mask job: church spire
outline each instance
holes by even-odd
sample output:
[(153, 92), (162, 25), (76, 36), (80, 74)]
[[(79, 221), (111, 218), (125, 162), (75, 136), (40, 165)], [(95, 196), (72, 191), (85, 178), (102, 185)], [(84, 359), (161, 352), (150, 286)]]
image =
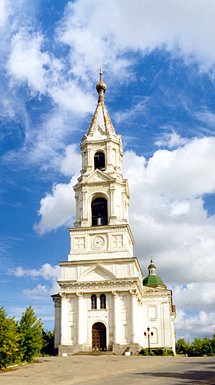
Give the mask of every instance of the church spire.
[(100, 79), (96, 86), (96, 89), (98, 93), (98, 102), (103, 102), (104, 100), (104, 94), (106, 90), (106, 85), (103, 81), (102, 65), (101, 67), (100, 65)]
[(101, 68), (100, 66), (100, 76), (99, 81), (96, 86), (96, 89), (98, 93), (98, 101), (96, 109), (86, 135), (91, 135), (95, 134), (98, 130), (99, 128), (100, 132), (100, 135), (102, 135), (104, 140), (104, 135), (110, 136), (111, 135), (116, 135), (115, 132), (114, 128), (106, 107), (104, 101), (104, 94), (106, 90), (106, 85), (103, 80), (102, 66)]

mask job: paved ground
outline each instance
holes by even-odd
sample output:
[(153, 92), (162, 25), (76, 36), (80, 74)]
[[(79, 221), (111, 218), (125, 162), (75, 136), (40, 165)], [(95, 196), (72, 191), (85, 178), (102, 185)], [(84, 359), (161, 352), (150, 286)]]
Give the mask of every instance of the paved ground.
[(190, 384), (215, 385), (215, 357), (207, 358), (166, 357), (139, 357), (132, 356), (128, 357), (122, 356), (102, 355), (100, 356), (85, 356), (59, 357), (41, 358), (39, 363), (30, 364), (16, 370), (0, 373), (0, 385), (100, 385), (147, 385), (171, 385)]

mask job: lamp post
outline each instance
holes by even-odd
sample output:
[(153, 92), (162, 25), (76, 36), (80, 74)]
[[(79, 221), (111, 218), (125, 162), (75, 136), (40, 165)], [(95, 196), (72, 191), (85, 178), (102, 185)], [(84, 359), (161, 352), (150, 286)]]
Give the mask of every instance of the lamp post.
[(148, 338), (148, 352), (150, 356), (150, 339), (153, 335), (153, 333), (154, 332), (150, 331), (150, 327), (147, 327), (147, 332), (144, 332), (144, 336)]

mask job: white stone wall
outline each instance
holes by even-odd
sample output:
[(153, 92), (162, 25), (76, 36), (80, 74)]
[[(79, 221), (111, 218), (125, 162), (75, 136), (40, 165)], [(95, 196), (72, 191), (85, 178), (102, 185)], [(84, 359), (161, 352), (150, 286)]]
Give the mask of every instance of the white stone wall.
[(130, 229), (128, 225), (123, 226), (110, 226), (92, 227), (89, 229), (70, 229), (71, 242), (70, 251), (68, 258), (69, 261), (81, 260), (85, 259), (89, 260), (89, 253), (92, 259), (98, 259), (121, 258), (133, 257), (133, 238)]
[(173, 323), (174, 319), (174, 315), (171, 315), (171, 302), (170, 295), (169, 291), (165, 289), (158, 290), (154, 293), (152, 288), (151, 294), (149, 289), (148, 298), (146, 293), (144, 297), (142, 309), (143, 311), (143, 320), (144, 328), (143, 335), (141, 339), (141, 345), (146, 348), (148, 347), (148, 339), (144, 336), (144, 332), (147, 332), (147, 327), (150, 327), (150, 331), (153, 332), (153, 336), (150, 337), (150, 342), (151, 348), (159, 348), (163, 347), (170, 348), (175, 352), (175, 346), (174, 325)]
[(128, 278), (137, 279), (141, 282), (142, 277), (141, 273), (138, 269), (138, 265), (135, 258), (127, 260), (119, 259), (115, 261), (105, 260), (103, 264), (102, 260), (98, 264), (96, 260), (92, 261), (88, 261), (84, 264), (74, 263), (67, 263), (65, 262), (61, 263), (61, 272), (60, 283), (63, 283), (63, 281), (70, 281), (89, 282), (104, 281), (114, 279), (124, 279)]

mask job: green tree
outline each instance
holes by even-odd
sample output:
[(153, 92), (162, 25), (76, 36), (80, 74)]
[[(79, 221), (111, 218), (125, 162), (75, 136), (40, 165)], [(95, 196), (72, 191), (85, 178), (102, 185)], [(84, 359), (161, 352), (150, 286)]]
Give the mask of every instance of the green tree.
[(20, 357), (19, 352), (19, 346), (20, 336), (18, 330), (17, 324), (14, 319), (14, 318), (7, 317), (6, 313), (3, 307), (0, 307), (0, 368), (3, 368), (15, 363), (18, 362)]
[(209, 355), (213, 354), (213, 352), (212, 339), (206, 338), (201, 339), (197, 338), (195, 338), (193, 342), (191, 344), (188, 353), (189, 356), (198, 356)]
[(211, 346), (213, 354), (215, 354), (215, 333), (214, 333), (211, 339)]
[(187, 354), (189, 349), (189, 345), (184, 338), (179, 338), (176, 344), (176, 353), (181, 354)]
[(42, 332), (43, 338), (43, 344), (41, 352), (44, 355), (53, 355), (54, 353), (54, 332), (48, 331), (43, 330)]
[(22, 315), (19, 325), (20, 337), (21, 335), (20, 343), (20, 347), (22, 358), (22, 360), (30, 362), (36, 355), (40, 354), (43, 345), (42, 330), (42, 325), (41, 320), (36, 317), (33, 309), (30, 305)]

